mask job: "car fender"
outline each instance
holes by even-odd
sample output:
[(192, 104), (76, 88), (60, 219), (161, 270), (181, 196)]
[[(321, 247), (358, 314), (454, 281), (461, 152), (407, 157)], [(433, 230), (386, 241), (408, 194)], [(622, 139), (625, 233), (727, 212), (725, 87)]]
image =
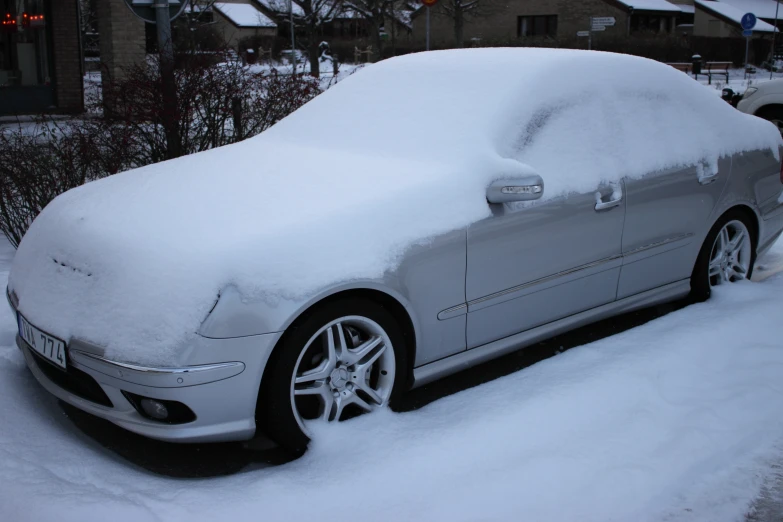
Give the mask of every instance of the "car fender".
[(234, 286), (228, 286), (222, 291), (217, 303), (200, 327), (199, 335), (210, 338), (224, 338), (239, 337), (284, 331), (306, 310), (321, 301), (339, 293), (354, 290), (370, 290), (383, 293), (400, 303), (409, 315), (416, 331), (418, 322), (413, 308), (401, 292), (383, 283), (373, 280), (355, 280), (330, 286), (308, 296), (296, 299), (287, 299), (278, 297), (253, 300), (246, 300)]

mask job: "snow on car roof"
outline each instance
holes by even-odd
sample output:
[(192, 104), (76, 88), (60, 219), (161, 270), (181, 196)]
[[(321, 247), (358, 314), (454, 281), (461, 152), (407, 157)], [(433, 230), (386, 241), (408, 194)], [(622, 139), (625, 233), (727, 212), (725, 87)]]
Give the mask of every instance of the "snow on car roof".
[(213, 5), (216, 9), (233, 23), (240, 27), (277, 27), (277, 24), (266, 16), (252, 5), (248, 4), (242, 4), (217, 2)]
[[(704, 0), (695, 0), (695, 5), (702, 8), (712, 11), (726, 18), (739, 25), (743, 16), (750, 11), (741, 8), (739, 3), (730, 3), (722, 1)], [(774, 26), (758, 18), (753, 31), (758, 32), (772, 32), (776, 31)]]
[[(408, 247), (491, 216), (484, 189), (492, 180), (536, 171), (545, 179), (544, 201), (575, 191), (594, 191), (598, 184), (679, 165), (699, 165), (715, 170), (719, 157), (741, 151), (770, 148), (777, 156), (781, 138), (774, 124), (737, 111), (690, 77), (662, 63), (625, 55), (584, 51), (541, 49), (473, 49), (413, 54), (376, 63), (345, 79), (261, 135), (235, 144), (122, 173), (76, 188), (55, 199), (32, 224), (17, 253), (9, 284), (18, 294), (20, 311), (35, 325), (63, 339), (80, 338), (106, 347), (109, 358), (145, 364), (177, 364), (178, 349), (199, 327), (220, 291), (231, 284), (249, 301), (305, 298), (336, 282), (377, 279), (396, 267)], [(360, 246), (346, 256), (344, 241)]]

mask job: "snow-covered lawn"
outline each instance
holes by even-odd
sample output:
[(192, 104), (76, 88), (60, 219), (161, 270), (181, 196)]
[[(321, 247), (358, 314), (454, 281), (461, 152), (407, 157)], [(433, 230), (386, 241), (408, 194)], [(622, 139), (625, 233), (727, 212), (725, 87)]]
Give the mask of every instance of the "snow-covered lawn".
[[(15, 320), (8, 309), (0, 311), (0, 520), (11, 521), (234, 521), (314, 520), (335, 517), (356, 520), (466, 520), (587, 521), (702, 520), (711, 522), (741, 520), (765, 484), (774, 486), (773, 472), (783, 455), (783, 241), (761, 261), (760, 282), (722, 287), (708, 303), (691, 306), (626, 332), (569, 351), (524, 370), (439, 400), (417, 411), (397, 414), (385, 412), (349, 421), (321, 434), (304, 457), (292, 463), (215, 479), (179, 480), (150, 475), (98, 446), (69, 422), (53, 399), (33, 379), (14, 344)], [(0, 250), (0, 285), (4, 287), (13, 251), (4, 241)]]

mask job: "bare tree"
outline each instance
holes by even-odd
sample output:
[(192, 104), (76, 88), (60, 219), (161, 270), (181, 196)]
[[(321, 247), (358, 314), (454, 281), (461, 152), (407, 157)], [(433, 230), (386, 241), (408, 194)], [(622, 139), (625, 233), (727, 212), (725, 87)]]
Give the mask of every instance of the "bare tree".
[[(297, 31), (297, 43), (303, 46), (307, 51), (311, 74), (316, 77), (320, 76), (319, 52), (318, 48), (321, 40), (321, 35), (326, 24), (331, 23), (334, 19), (343, 9), (343, 0), (292, 0), (294, 24), (303, 34)], [(278, 24), (287, 24), (289, 19), (290, 0), (256, 0), (263, 8), (271, 12), (275, 17)]]
[[(392, 48), (396, 47), (396, 34), (398, 25), (407, 25), (403, 20), (408, 15), (415, 10), (407, 0), (344, 0), (346, 8), (354, 11), (369, 23), (373, 47), (373, 61), (379, 60), (382, 55), (384, 40), (384, 34), (390, 35)], [(389, 28), (385, 27), (388, 22)]]
[(485, 13), (484, 5), (481, 0), (443, 0), (440, 6), (440, 14), (445, 16), (451, 19), (453, 23), (455, 45), (458, 49), (464, 47), (464, 24), (466, 19), (479, 16)]
[(322, 33), (322, 27), (333, 20), (335, 16), (341, 12), (342, 8), (342, 0), (293, 0), (301, 9), (303, 13), (302, 20), (305, 36), (305, 44), (307, 51), (311, 74), (316, 77), (320, 76), (320, 69), (318, 48), (320, 41), (319, 35)]
[(372, 39), (373, 47), (373, 61), (377, 61), (381, 58), (383, 46), (383, 41), (382, 34), (387, 17), (392, 13), (394, 0), (345, 0), (345, 7), (354, 11), (368, 22), (370, 27), (370, 35)]

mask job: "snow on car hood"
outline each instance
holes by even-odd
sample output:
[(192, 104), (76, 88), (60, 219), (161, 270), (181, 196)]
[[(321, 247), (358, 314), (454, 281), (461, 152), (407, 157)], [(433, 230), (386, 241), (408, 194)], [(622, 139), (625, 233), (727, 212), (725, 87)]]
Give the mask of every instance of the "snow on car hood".
[(19, 310), (34, 324), (63, 339), (80, 338), (106, 347), (108, 357), (146, 364), (175, 363), (177, 348), (195, 333), (222, 288), (234, 284), (246, 299), (297, 298), (341, 280), (379, 277), (393, 269), (408, 246), (490, 216), (484, 188), (493, 179), (531, 172), (529, 164), (545, 178), (545, 200), (575, 190), (592, 190), (601, 180), (614, 180), (672, 166), (699, 163), (713, 169), (719, 156), (768, 146), (776, 152), (782, 140), (773, 124), (739, 113), (678, 70), (647, 60), (623, 55), (557, 50), (486, 49), (424, 53), (383, 61), (349, 77), (261, 135), (244, 142), (126, 172), (76, 188), (55, 199), (33, 223), (18, 250), (8, 283), (19, 298)]

